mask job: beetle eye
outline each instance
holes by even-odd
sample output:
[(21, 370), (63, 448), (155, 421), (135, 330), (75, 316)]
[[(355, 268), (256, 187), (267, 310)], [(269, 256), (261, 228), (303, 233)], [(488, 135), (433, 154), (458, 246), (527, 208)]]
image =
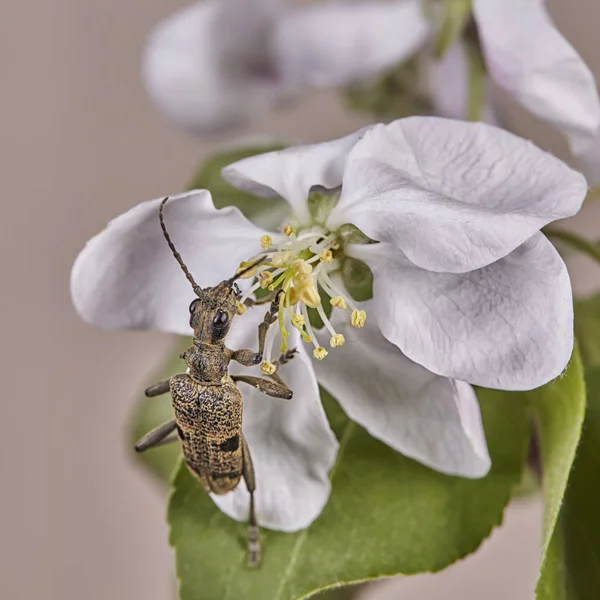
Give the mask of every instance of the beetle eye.
[(229, 320), (229, 314), (223, 311), (218, 311), (215, 316), (213, 320), (214, 325), (223, 326), (227, 324)]
[(201, 299), (197, 298), (193, 300), (189, 306), (189, 312), (192, 313), (193, 313), (196, 307), (200, 300)]

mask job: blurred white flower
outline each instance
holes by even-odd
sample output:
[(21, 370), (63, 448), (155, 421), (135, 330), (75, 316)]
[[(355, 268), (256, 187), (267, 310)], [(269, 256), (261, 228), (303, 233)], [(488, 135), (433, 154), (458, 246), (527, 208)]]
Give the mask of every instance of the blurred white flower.
[[(467, 123), (431, 117), (411, 117), (325, 143), (296, 147), (247, 158), (225, 168), (222, 175), (236, 186), (261, 196), (282, 196), (289, 204), (291, 213), (283, 233), (263, 231), (245, 219), (236, 207), (215, 210), (209, 192), (202, 190), (173, 197), (166, 215), (172, 239), (200, 285), (209, 286), (230, 276), (242, 262), (267, 251), (271, 262), (259, 268), (258, 281), (283, 291), (279, 327), (271, 327), (264, 358), (270, 362), (277, 333), (300, 353), (281, 373), (295, 392), (290, 403), (265, 397), (253, 389), (245, 389), (244, 431), (252, 450), (257, 472), (259, 522), (269, 527), (291, 531), (307, 526), (320, 512), (331, 490), (327, 476), (338, 448), (320, 404), (317, 381), (336, 397), (349, 417), (396, 450), (442, 472), (469, 477), (485, 476), (490, 464), (477, 399), (470, 384), (517, 391), (537, 387), (559, 375), (568, 362), (573, 346), (573, 306), (569, 279), (563, 260), (539, 230), (544, 224), (577, 213), (588, 189), (583, 176), (527, 141), (484, 123)], [(117, 218), (86, 245), (73, 266), (71, 286), (74, 305), (85, 320), (102, 327), (155, 329), (190, 335), (187, 306), (194, 295), (163, 239), (157, 216), (160, 199), (144, 203)], [(373, 273), (373, 299), (362, 304), (354, 301), (337, 276), (349, 258), (364, 260)], [(252, 347), (264, 310), (254, 308), (241, 317), (227, 343), (233, 347)], [(245, 520), (247, 508), (246, 490), (242, 487), (214, 500), (229, 516)], [(326, 325), (318, 332), (309, 326), (307, 307), (316, 307)], [(329, 320), (322, 309), (327, 298), (334, 308)], [(331, 192), (315, 196), (314, 186)], [(310, 353), (301, 338), (316, 346)]]
[[(150, 36), (143, 61), (143, 75), (146, 86), (155, 103), (173, 121), (195, 133), (208, 133), (241, 125), (264, 114), (277, 103), (294, 95), (303, 85), (343, 85), (390, 67), (402, 61), (425, 40), (430, 26), (421, 13), (418, 0), (397, 0), (390, 2), (339, 2), (293, 7), (290, 0), (203, 0), (176, 13), (156, 27)], [(402, 23), (411, 23), (411, 28), (401, 32)]]

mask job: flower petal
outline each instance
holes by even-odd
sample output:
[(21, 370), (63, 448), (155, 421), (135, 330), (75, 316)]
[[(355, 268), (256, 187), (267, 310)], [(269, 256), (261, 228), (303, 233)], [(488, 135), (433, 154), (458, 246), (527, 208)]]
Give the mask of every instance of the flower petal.
[(372, 128), (353, 149), (345, 171), (342, 195), (327, 223), (332, 229), (350, 221), (372, 239), (388, 243), (420, 267), (438, 272), (465, 272), (483, 267), (507, 255), (549, 222), (572, 215), (579, 210), (587, 191), (585, 178), (558, 159), (536, 147), (532, 143), (505, 131), (482, 123), (468, 123), (432, 117), (412, 117)]
[(399, 347), (409, 358), (435, 373), (485, 387), (512, 390), (525, 390), (541, 386), (559, 375), (568, 363), (573, 347), (573, 307), (570, 280), (564, 263), (554, 247), (540, 232), (506, 257), (480, 270), (462, 274), (433, 273), (413, 266), (385, 244), (353, 247), (352, 254), (366, 262), (374, 273), (373, 299), (376, 319), (384, 336)]
[(391, 2), (327, 2), (301, 7), (289, 12), (277, 22), (273, 35), (273, 55), (281, 75), (294, 84), (308, 84), (316, 86), (335, 86), (346, 85), (389, 68), (408, 58), (422, 46), (432, 32), (432, 26), (423, 14), (420, 0), (402, 0)]
[(281, 196), (290, 204), (297, 218), (304, 223), (311, 223), (307, 200), (311, 187), (318, 186), (333, 189), (341, 185), (347, 158), (352, 148), (370, 128), (366, 127), (347, 136), (327, 142), (290, 147), (285, 149), (252, 156), (229, 165), (222, 170), (222, 176), (231, 184), (238, 188), (258, 196), (267, 197)]
[(180, 10), (154, 28), (148, 40), (142, 67), (145, 84), (156, 105), (173, 121), (195, 133), (209, 133), (240, 125), (264, 113), (283, 92), (280, 83), (269, 71), (264, 32), (272, 19), (262, 10), (256, 10), (265, 2), (253, 3), (225, 0), (203, 0)]
[(576, 51), (555, 27), (542, 0), (473, 0), (473, 10), (488, 69), (493, 79), (527, 109), (537, 116), (555, 125), (567, 138), (573, 153), (578, 154), (584, 151), (592, 142), (600, 126), (600, 103), (593, 74)]
[[(430, 92), (430, 98), (436, 115), (444, 117), (462, 120), (468, 120), (468, 109), (470, 84), (469, 79), (469, 68), (466, 47), (460, 40), (448, 48), (440, 60), (431, 60), (427, 66), (427, 81)], [(481, 120), (489, 124), (498, 125), (498, 120), (492, 102), (489, 86), (485, 86), (484, 103), (482, 109)]]
[[(250, 449), (256, 476), (256, 505), (259, 524), (268, 528), (285, 531), (295, 531), (307, 527), (318, 517), (326, 503), (331, 489), (328, 474), (335, 461), (338, 445), (321, 404), (317, 382), (311, 363), (301, 343), (296, 340), (299, 352), (290, 363), (282, 367), (280, 374), (295, 393), (291, 400), (270, 398), (247, 384), (239, 383), (244, 397), (244, 415), (243, 430)], [(231, 332), (227, 342), (231, 348), (256, 347), (257, 326), (264, 316), (264, 309), (256, 308), (250, 310), (236, 322), (237, 328)], [(213, 500), (228, 516), (244, 522), (248, 518), (249, 494), (242, 482), (234, 491), (222, 496), (211, 495)], [(232, 366), (232, 372), (249, 374), (249, 369)]]
[[(71, 294), (76, 309), (84, 320), (104, 328), (150, 328), (186, 335), (190, 334), (188, 305), (195, 296), (190, 285), (170, 251), (159, 224), (158, 210), (161, 199), (156, 199), (139, 205), (110, 222), (106, 229), (90, 240), (75, 261), (71, 276)], [(211, 286), (233, 275), (240, 262), (260, 252), (259, 238), (264, 232), (245, 219), (237, 208), (231, 207), (220, 210), (214, 208), (210, 194), (204, 190), (195, 191), (172, 197), (164, 210), (165, 223), (172, 240), (198, 284), (202, 286)]]
[(441, 472), (475, 478), (484, 476), (491, 467), (477, 399), (470, 385), (433, 374), (409, 359), (394, 345), (385, 339), (374, 322), (368, 318), (364, 328), (354, 331), (340, 310), (335, 310), (333, 319), (336, 329), (346, 337), (347, 342), (343, 347), (332, 350), (324, 361), (315, 361), (314, 367), (320, 383), (337, 399), (349, 417), (367, 429), (369, 433), (403, 454)]

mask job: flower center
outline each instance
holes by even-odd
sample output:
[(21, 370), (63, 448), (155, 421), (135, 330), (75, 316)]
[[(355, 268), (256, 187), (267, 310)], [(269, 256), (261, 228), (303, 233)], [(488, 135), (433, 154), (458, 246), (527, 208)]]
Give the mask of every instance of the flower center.
[[(275, 248), (269, 235), (264, 235), (260, 240), (260, 245), (265, 251), (240, 264), (240, 271), (262, 256), (266, 258), (265, 262), (245, 274), (244, 278), (256, 277), (256, 281), (241, 299), (241, 303), (260, 288), (277, 294), (279, 302), (278, 323), (282, 341), (281, 353), (287, 350), (287, 338), (289, 334), (286, 323), (298, 330), (303, 340), (314, 345), (313, 355), (321, 361), (329, 353), (319, 342), (309, 318), (309, 308), (316, 311), (330, 335), (329, 346), (333, 348), (342, 346), (345, 342), (344, 336), (336, 331), (327, 316), (323, 304), (323, 296), (333, 308), (352, 311), (349, 320), (354, 327), (363, 327), (366, 319), (366, 312), (358, 308), (343, 286), (335, 282), (332, 274), (339, 269), (344, 256), (343, 239), (339, 231), (329, 231), (318, 225), (297, 230), (290, 225), (283, 225), (283, 231), (287, 239)], [(267, 335), (264, 359), (261, 369), (268, 375), (274, 368), (271, 358), (277, 329), (271, 328)]]

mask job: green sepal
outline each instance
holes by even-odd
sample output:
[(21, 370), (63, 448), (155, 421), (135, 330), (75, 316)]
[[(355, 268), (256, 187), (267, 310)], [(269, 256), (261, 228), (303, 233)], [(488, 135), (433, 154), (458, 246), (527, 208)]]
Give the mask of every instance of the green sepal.
[(198, 169), (189, 185), (189, 189), (206, 189), (210, 191), (216, 208), (223, 208), (227, 206), (237, 206), (247, 218), (257, 225), (267, 228), (276, 228), (290, 211), (289, 206), (282, 198), (262, 198), (237, 189), (224, 180), (221, 175), (221, 170), (226, 166), (242, 159), (259, 154), (284, 149), (284, 144), (268, 144), (237, 148), (215, 154), (204, 161)]
[(581, 433), (586, 403), (583, 369), (579, 353), (576, 347), (566, 372), (562, 376), (546, 386), (528, 393), (533, 409), (540, 446), (544, 504), (542, 559), (539, 579), (536, 588), (536, 600), (567, 600), (575, 597), (570, 594), (565, 565), (566, 558), (564, 542), (563, 519), (559, 515), (561, 507), (565, 508), (567, 484), (574, 460)]
[(373, 297), (373, 275), (371, 269), (363, 262), (357, 259), (350, 257), (346, 257), (343, 261), (341, 267), (341, 275), (345, 288), (353, 299), (359, 302), (368, 300)]
[(333, 493), (322, 514), (309, 529), (294, 534), (262, 530), (263, 561), (259, 570), (245, 568), (246, 525), (230, 519), (220, 512), (183, 465), (176, 474), (168, 514), (182, 600), (219, 600), (238, 597), (247, 600), (291, 600), (310, 596), (321, 590), (345, 583), (363, 581), (385, 576), (440, 570), (473, 552), (502, 520), (503, 512), (522, 473), (529, 435), (529, 407), (520, 395), (479, 389), (479, 395), (493, 468), (484, 479), (472, 480), (440, 474), (396, 452), (373, 438), (361, 427), (348, 420), (337, 404), (323, 392), (323, 398), (331, 425), (340, 441), (338, 460), (332, 474)]

